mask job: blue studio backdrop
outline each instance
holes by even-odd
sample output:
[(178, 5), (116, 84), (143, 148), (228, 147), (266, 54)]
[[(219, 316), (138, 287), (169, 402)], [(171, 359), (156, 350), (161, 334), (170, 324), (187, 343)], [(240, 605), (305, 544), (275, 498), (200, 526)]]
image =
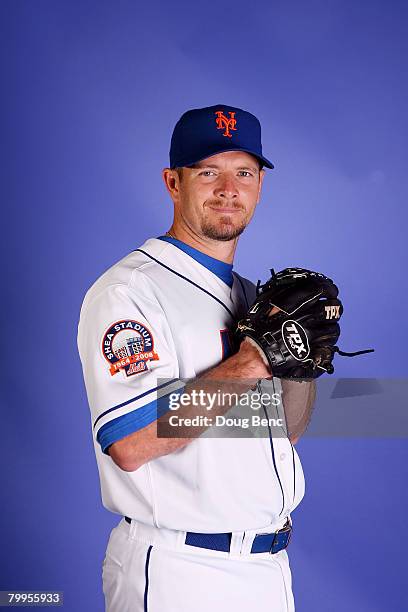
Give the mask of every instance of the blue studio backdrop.
[[(345, 306), (340, 346), (346, 350), (375, 347), (376, 353), (352, 359), (335, 358), (336, 376), (355, 378), (406, 378), (406, 266), (407, 185), (406, 158), (407, 129), (406, 28), (408, 10), (405, 2), (335, 0), (190, 3), (120, 1), (4, 0), (1, 4), (2, 160), (2, 276), (1, 459), (0, 590), (63, 590), (66, 611), (104, 610), (100, 570), (110, 530), (120, 519), (102, 508), (89, 413), (76, 345), (76, 330), (81, 302), (87, 289), (103, 271), (149, 237), (163, 234), (171, 224), (172, 206), (159, 173), (167, 163), (171, 130), (185, 109), (221, 103), (242, 107), (255, 113), (262, 123), (264, 154), (276, 164), (265, 179), (262, 199), (252, 223), (240, 240), (235, 268), (252, 280), (265, 279), (271, 267), (300, 266), (320, 270), (337, 280)], [(295, 528), (289, 551), (297, 611), (400, 612), (408, 607), (405, 583), (405, 553), (408, 540), (404, 523), (408, 454), (405, 437), (305, 437), (297, 445), (306, 476), (306, 496), (292, 516)]]

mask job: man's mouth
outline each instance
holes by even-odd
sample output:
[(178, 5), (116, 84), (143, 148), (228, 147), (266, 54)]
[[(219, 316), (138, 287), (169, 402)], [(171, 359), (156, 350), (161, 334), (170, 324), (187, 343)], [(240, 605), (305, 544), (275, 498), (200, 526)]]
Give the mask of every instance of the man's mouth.
[(216, 212), (218, 212), (222, 214), (242, 212), (243, 209), (240, 207), (225, 207), (213, 206), (209, 205), (208, 207)]

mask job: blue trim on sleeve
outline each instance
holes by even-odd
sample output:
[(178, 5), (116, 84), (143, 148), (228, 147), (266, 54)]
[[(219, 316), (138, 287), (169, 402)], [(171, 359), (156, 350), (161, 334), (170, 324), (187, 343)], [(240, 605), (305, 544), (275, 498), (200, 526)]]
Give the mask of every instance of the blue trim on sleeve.
[(209, 256), (179, 240), (169, 236), (159, 236), (158, 239), (172, 244), (180, 249), (212, 272), (231, 288), (233, 284), (233, 276), (232, 272), (233, 266), (232, 264), (228, 264), (215, 258)]
[(165, 414), (170, 410), (169, 405), (169, 395), (184, 393), (184, 386), (166, 395), (154, 400), (124, 415), (118, 417), (104, 424), (99, 430), (96, 438), (101, 447), (103, 453), (109, 455), (107, 451), (108, 447), (115, 442), (130, 434), (140, 430), (153, 422)]
[(123, 407), (153, 392), (157, 391), (166, 386), (176, 381), (178, 379), (174, 378), (165, 383), (158, 386), (150, 389), (122, 403), (112, 407), (101, 413), (95, 421), (93, 426), (94, 430), (101, 417), (102, 418), (107, 414), (113, 411)]
[(97, 440), (101, 446), (102, 451), (108, 455), (107, 449), (110, 445), (124, 437), (141, 429), (156, 420), (157, 414), (157, 403), (154, 399), (153, 401), (131, 412), (111, 420), (100, 428), (97, 434)]

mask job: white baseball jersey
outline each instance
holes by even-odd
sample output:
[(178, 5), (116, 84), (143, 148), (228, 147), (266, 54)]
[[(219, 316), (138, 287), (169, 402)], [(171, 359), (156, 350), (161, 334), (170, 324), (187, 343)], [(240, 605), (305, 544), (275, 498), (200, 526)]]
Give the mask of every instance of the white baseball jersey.
[[(110, 511), (133, 518), (144, 524), (176, 530), (214, 533), (267, 528), (290, 514), (304, 496), (304, 478), (298, 454), (287, 438), (221, 438), (199, 437), (177, 451), (152, 460), (133, 472), (122, 471), (109, 456), (109, 446), (116, 441), (146, 426), (157, 418), (157, 392), (169, 392), (181, 386), (179, 379), (194, 378), (205, 370), (218, 364), (228, 355), (228, 331), (254, 300), (254, 285), (234, 272), (232, 287), (220, 278), (209, 257), (196, 258), (191, 248), (189, 253), (169, 242), (154, 237), (105, 272), (87, 292), (82, 306), (78, 332), (78, 345), (92, 418), (93, 437), (100, 478), (103, 505)], [(279, 379), (272, 379), (280, 389)]]

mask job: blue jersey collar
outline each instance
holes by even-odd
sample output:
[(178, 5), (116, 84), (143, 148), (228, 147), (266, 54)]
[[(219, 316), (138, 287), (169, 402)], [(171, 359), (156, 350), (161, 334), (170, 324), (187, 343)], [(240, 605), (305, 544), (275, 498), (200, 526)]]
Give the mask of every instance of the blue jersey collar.
[(158, 239), (171, 243), (190, 256), (213, 273), (231, 288), (233, 284), (233, 275), (232, 273), (233, 265), (224, 262), (209, 256), (179, 240), (169, 236), (159, 236)]

